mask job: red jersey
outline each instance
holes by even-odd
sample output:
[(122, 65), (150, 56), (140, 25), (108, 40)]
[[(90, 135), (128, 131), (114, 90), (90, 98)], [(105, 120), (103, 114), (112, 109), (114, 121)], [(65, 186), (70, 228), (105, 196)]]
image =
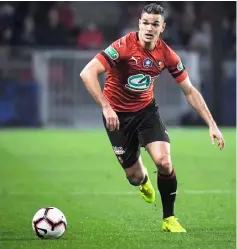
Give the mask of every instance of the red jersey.
[(136, 32), (132, 32), (114, 42), (105, 50), (95, 56), (105, 67), (107, 74), (105, 85), (103, 91), (106, 98), (109, 102), (114, 111), (121, 112), (136, 112), (146, 107), (151, 102), (154, 97), (153, 86), (154, 81), (166, 67), (179, 84), (181, 82), (187, 77), (187, 73), (179, 57), (163, 40), (159, 38), (153, 51), (149, 51), (143, 48), (139, 40), (138, 33)]

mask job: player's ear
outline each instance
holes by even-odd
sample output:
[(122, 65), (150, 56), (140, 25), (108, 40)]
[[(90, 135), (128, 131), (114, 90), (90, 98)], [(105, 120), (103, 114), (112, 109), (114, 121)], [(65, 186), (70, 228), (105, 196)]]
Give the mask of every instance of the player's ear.
[(161, 34), (165, 29), (166, 25), (165, 21), (162, 25)]
[(139, 21), (139, 29), (140, 31), (141, 20), (140, 18)]

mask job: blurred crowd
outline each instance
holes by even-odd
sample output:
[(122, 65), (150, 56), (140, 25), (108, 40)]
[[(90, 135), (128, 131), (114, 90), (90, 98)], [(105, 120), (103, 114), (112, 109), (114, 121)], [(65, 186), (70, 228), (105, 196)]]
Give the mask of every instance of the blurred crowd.
[(75, 19), (70, 2), (7, 2), (5, 3), (0, 3), (0, 45), (23, 46), (29, 46), (33, 47), (42, 46), (62, 46), (68, 47), (67, 46), (83, 48), (98, 48), (102, 46), (104, 41), (103, 31), (97, 27), (95, 23), (91, 22), (85, 27), (81, 27), (75, 23)]
[[(37, 86), (34, 71), (35, 67), (32, 50), (62, 48), (84, 50), (101, 49), (105, 48), (112, 42), (129, 32), (138, 30), (138, 20), (145, 5), (151, 2), (119, 1), (67, 1), (61, 2), (39, 1), (12, 2), (0, 1), (0, 8), (0, 124), (16, 124), (15, 118), (22, 117), (21, 121), (17, 120), (17, 124), (26, 124), (27, 119), (32, 126), (38, 123), (37, 108)], [(165, 2), (159, 2), (165, 9), (166, 30), (161, 36), (174, 50), (198, 51), (199, 61), (196, 74), (196, 82), (204, 95), (207, 102), (213, 105), (213, 89), (217, 89), (222, 95), (220, 99), (215, 98), (215, 105), (220, 109), (223, 124), (233, 125), (236, 121), (236, 116), (234, 108), (236, 99), (236, 2), (221, 2), (222, 6), (215, 2), (206, 1), (194, 2)], [(73, 82), (71, 71), (66, 69), (72, 64), (70, 60), (51, 60), (48, 64), (50, 82), (59, 82), (61, 78), (65, 77), (69, 79), (61, 82)], [(198, 124), (196, 117), (190, 112), (182, 116), (182, 124)], [(82, 59), (82, 68), (86, 64)], [(66, 103), (71, 103), (71, 99)]]
[[(98, 7), (94, 10), (90, 9), (93, 3), (89, 2), (87, 7), (79, 2), (71, 2), (67, 1), (63, 2), (0, 2), (0, 45), (12, 46), (43, 47), (41, 46), (65, 47), (75, 47), (81, 49), (98, 49), (102, 48), (107, 44), (130, 31), (136, 31), (138, 28), (138, 21), (142, 9), (147, 2), (113, 2), (116, 7), (113, 14), (111, 7), (110, 8), (113, 16), (106, 16), (106, 12), (103, 13), (104, 6), (99, 9), (100, 15), (105, 17), (98, 19), (94, 13), (98, 12)], [(210, 48), (212, 42), (211, 33), (210, 13), (202, 2), (160, 2), (165, 9), (165, 17), (167, 24), (166, 32), (163, 33), (162, 38), (169, 44), (177, 47), (181, 46), (187, 49), (197, 49), (201, 52), (206, 53)], [(222, 20), (220, 27), (220, 35), (222, 42), (227, 54), (235, 54), (236, 48), (236, 23), (235, 2), (226, 2)], [(89, 16), (89, 21), (85, 19), (82, 13), (87, 11), (85, 15)], [(215, 8), (212, 12), (215, 13)], [(117, 14), (117, 19), (114, 18)]]

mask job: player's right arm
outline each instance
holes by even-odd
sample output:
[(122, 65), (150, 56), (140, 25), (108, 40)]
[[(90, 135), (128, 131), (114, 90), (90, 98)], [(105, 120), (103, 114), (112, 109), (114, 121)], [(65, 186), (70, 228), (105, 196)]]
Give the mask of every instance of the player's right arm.
[(98, 79), (98, 75), (105, 72), (106, 70), (104, 66), (97, 58), (93, 58), (85, 67), (82, 71), (81, 70), (80, 76), (87, 89), (91, 95), (100, 106), (102, 109), (103, 114), (106, 120), (106, 125), (107, 127), (110, 131), (119, 130), (119, 122), (117, 114), (114, 112), (109, 103), (105, 97), (100, 86), (99, 80)]
[(104, 67), (97, 58), (93, 58), (84, 68), (81, 72), (80, 75), (87, 89), (91, 95), (95, 100), (101, 107), (102, 108), (108, 106), (109, 106), (109, 104), (102, 91), (100, 85), (98, 78), (98, 75), (103, 73), (106, 71)]
[(110, 105), (108, 101), (105, 97), (103, 93), (98, 79), (98, 75), (107, 71), (112, 68), (116, 67), (119, 62), (127, 57), (127, 51), (129, 42), (127, 42), (128, 36), (125, 36), (120, 39), (114, 42), (106, 49), (100, 53), (96, 55), (96, 57), (89, 62), (82, 71), (80, 75), (85, 85), (89, 92), (98, 104), (101, 106), (103, 114), (106, 120), (106, 126), (110, 131), (119, 130), (119, 120), (117, 115)]

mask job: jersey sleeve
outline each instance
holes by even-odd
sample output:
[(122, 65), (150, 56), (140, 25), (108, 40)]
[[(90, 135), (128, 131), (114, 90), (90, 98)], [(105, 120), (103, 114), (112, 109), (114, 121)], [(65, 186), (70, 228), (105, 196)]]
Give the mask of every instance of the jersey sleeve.
[(169, 72), (173, 77), (176, 81), (178, 83), (180, 83), (185, 80), (188, 75), (188, 73), (179, 56), (170, 48), (168, 48), (166, 56), (166, 60), (167, 68)]
[(122, 60), (126, 59), (127, 57), (128, 52), (127, 52), (129, 49), (127, 44), (127, 40), (126, 36), (114, 42), (108, 47), (104, 50), (97, 54), (95, 57), (96, 58), (102, 63), (106, 70), (107, 71), (111, 69), (112, 68), (116, 67), (117, 64)]

